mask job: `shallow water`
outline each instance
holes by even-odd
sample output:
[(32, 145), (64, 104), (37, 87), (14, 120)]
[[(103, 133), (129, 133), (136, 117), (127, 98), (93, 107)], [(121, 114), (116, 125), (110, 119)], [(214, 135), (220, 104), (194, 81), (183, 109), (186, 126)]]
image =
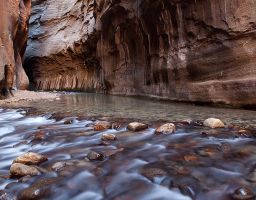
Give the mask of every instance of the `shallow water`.
[[(127, 131), (126, 126), (129, 120), (120, 122), (120, 128), (101, 131), (94, 131), (92, 127), (95, 121), (76, 117), (81, 114), (88, 116), (108, 116), (128, 118), (137, 118), (149, 121), (161, 119), (169, 120), (196, 119), (203, 119), (209, 117), (219, 117), (227, 123), (236, 123), (253, 126), (255, 122), (255, 111), (250, 111), (214, 108), (154, 101), (132, 98), (86, 94), (64, 95), (59, 101), (49, 102), (31, 102), (23, 106), (36, 107), (44, 115), (27, 115), (24, 109), (0, 109), (0, 190), (0, 197), (9, 195), (10, 199), (51, 199), (64, 200), (68, 199), (83, 200), (113, 200), (131, 200), (135, 199), (142, 200), (189, 200), (193, 199), (200, 200), (231, 200), (235, 190), (241, 187), (248, 188), (254, 193), (256, 192), (256, 153), (255, 130), (251, 129), (246, 131), (240, 127), (231, 127), (215, 130), (211, 130), (196, 123), (190, 124), (176, 122), (177, 131), (170, 135), (154, 135), (156, 124), (143, 131), (137, 132)], [(30, 151), (48, 156), (49, 160), (39, 166), (44, 173), (40, 176), (20, 178), (8, 178), (9, 169), (14, 159), (18, 156)], [(87, 154), (92, 151), (105, 154), (104, 160), (92, 161), (87, 159)], [(117, 135), (117, 140), (102, 144), (101, 137), (103, 133), (111, 133)], [(48, 113), (55, 113), (60, 112), (74, 116), (71, 118), (55, 119)], [(57, 169), (52, 166), (58, 162), (66, 162)], [(72, 124), (65, 124), (64, 122), (71, 119)], [(42, 137), (37, 138), (39, 130)]]
[(22, 107), (31, 107), (36, 108), (44, 113), (63, 113), (71, 115), (100, 116), (111, 116), (123, 118), (136, 118), (144, 120), (157, 120), (161, 119), (168, 120), (174, 120), (195, 119), (202, 120), (210, 117), (214, 117), (222, 119), (225, 122), (229, 124), (231, 123), (236, 124), (251, 125), (256, 127), (256, 111), (243, 110), (239, 109), (217, 108), (218, 107), (200, 106), (191, 104), (160, 101), (140, 98), (105, 95), (101, 94), (81, 93), (73, 94), (63, 95), (60, 100), (54, 100), (50, 102), (41, 101), (29, 102), (22, 102), (21, 106), (19, 103), (15, 106)]

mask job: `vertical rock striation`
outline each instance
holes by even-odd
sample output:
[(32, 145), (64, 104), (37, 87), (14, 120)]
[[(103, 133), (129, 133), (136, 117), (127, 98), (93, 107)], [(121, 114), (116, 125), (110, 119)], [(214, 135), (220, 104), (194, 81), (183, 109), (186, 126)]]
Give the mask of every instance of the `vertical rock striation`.
[(28, 88), (28, 79), (23, 68), (22, 63), (22, 59), (25, 51), (27, 38), (28, 34), (28, 21), (30, 13), (31, 5), (31, 0), (5, 0), (0, 2), (0, 86), (1, 92), (3, 96), (8, 96), (10, 92), (10, 88), (15, 87), (22, 89)]
[(96, 56), (96, 47), (98, 35), (94, 31), (95, 20), (94, 15), (94, 0), (88, 0), (84, 1), (78, 0), (34, 0), (32, 3), (33, 8), (30, 23), (30, 33), (25, 62), (26, 67), (28, 73), (31, 78), (31, 83), (35, 89), (45, 89), (49, 90), (53, 89), (64, 90), (85, 90), (90, 91), (100, 89), (100, 82), (98, 78), (100, 65)]
[(252, 0), (128, 0), (88, 0), (84, 1), (74, 0), (34, 0), (30, 29), (29, 43), (25, 61), (26, 69), (35, 88), (40, 89), (61, 89), (105, 91), (114, 94), (120, 94), (153, 96), (182, 101), (224, 103), (236, 105), (256, 105), (256, 3)]

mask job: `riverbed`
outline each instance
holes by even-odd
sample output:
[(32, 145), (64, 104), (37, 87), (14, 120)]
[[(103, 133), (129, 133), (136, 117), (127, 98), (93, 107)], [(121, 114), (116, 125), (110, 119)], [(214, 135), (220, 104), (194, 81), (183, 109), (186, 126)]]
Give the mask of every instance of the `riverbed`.
[[(0, 112), (0, 196), (9, 199), (52, 199), (99, 200), (103, 199), (128, 200), (132, 199), (147, 200), (187, 200), (191, 199), (204, 200), (252, 199), (256, 191), (256, 168), (255, 111), (199, 106), (191, 104), (164, 102), (140, 98), (102, 95), (102, 94), (74, 94), (65, 95), (48, 101), (43, 100), (18, 103), (1, 107)], [(46, 156), (49, 160), (37, 166), (41, 169), (41, 175), (30, 177), (9, 177), (9, 169), (14, 159), (27, 152), (34, 152)], [(225, 128), (213, 129), (203, 126), (202, 121), (210, 117), (219, 118), (226, 124)], [(155, 134), (155, 129), (161, 125), (170, 121), (176, 125), (176, 131), (171, 134)], [(133, 121), (138, 121), (148, 124), (148, 128), (140, 131), (134, 132), (127, 129), (127, 124)], [(107, 121), (112, 124), (111, 128), (103, 130), (94, 130), (94, 124), (98, 121)], [(87, 159), (91, 151), (101, 154), (103, 158), (96, 160)], [(111, 134), (117, 137), (112, 141), (102, 141), (102, 134)]]

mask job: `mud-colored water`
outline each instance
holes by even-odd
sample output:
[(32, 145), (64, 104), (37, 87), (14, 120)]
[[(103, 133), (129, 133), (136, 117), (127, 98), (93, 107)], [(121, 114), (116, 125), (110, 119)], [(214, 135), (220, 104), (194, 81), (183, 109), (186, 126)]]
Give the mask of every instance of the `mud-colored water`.
[[(186, 124), (177, 121), (187, 119), (199, 120), (214, 116), (222, 119), (227, 123), (237, 123), (244, 126), (255, 124), (255, 111), (250, 111), (214, 108), (154, 101), (132, 98), (86, 94), (64, 95), (60, 100), (51, 102), (30, 102), (22, 107), (35, 107), (44, 115), (27, 115), (23, 109), (0, 109), (0, 190), (0, 198), (13, 199), (49, 199), (64, 200), (68, 199), (83, 200), (99, 200), (103, 199), (128, 200), (136, 199), (141, 200), (187, 200), (191, 199), (202, 200), (230, 200), (239, 198), (248, 199), (244, 190), (249, 190), (252, 194), (256, 193), (256, 147), (255, 132), (253, 128), (246, 130), (242, 127), (232, 126), (221, 129), (212, 130), (202, 126), (198, 123)], [(95, 121), (75, 117), (82, 114), (89, 116), (111, 116), (116, 118), (136, 118), (151, 122), (160, 119), (175, 121), (177, 130), (174, 134), (166, 135), (156, 135), (154, 127), (161, 122), (153, 123), (148, 129), (138, 132), (127, 131), (125, 119), (122, 122), (120, 128), (101, 131), (94, 131), (92, 127)], [(8, 177), (10, 165), (17, 156), (30, 151), (48, 156), (49, 160), (40, 165), (43, 174), (35, 177), (15, 178)], [(97, 161), (91, 161), (87, 159), (87, 154), (92, 151), (104, 154), (104, 159)], [(71, 118), (54, 119), (50, 113), (60, 112), (72, 116), (71, 124), (63, 123)], [(100, 140), (103, 133), (111, 133), (117, 135), (117, 140), (105, 143)], [(63, 162), (58, 169), (51, 167), (58, 162)], [(233, 194), (239, 193), (238, 197)]]

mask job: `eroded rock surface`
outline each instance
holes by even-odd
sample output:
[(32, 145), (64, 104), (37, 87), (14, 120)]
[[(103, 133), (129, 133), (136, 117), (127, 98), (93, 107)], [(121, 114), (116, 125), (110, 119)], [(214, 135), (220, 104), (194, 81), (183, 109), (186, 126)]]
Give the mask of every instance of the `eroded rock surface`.
[(29, 45), (26, 54), (26, 68), (36, 89), (62, 89), (103, 91), (116, 94), (126, 94), (152, 96), (156, 96), (174, 100), (200, 102), (226, 103), (236, 105), (247, 105), (251, 106), (256, 104), (256, 70), (255, 66), (256, 60), (255, 38), (256, 22), (256, 2), (252, 0), (226, 0), (220, 1), (186, 0), (129, 0), (112, 1), (106, 0), (89, 0), (85, 1), (71, 0), (34, 0), (32, 16), (30, 23)]
[(28, 86), (28, 79), (23, 68), (22, 63), (22, 59), (25, 51), (28, 32), (28, 21), (30, 13), (31, 7), (31, 0), (6, 0), (4, 1), (0, 1), (0, 64), (0, 88), (2, 91), (2, 95), (8, 96), (10, 92), (10, 88), (15, 87), (22, 89), (26, 89)]
[(47, 157), (40, 154), (35, 153), (31, 152), (27, 152), (29, 153), (26, 153), (22, 155), (21, 155), (14, 160), (13, 163), (19, 163), (27, 165), (37, 165), (48, 160), (48, 158)]

